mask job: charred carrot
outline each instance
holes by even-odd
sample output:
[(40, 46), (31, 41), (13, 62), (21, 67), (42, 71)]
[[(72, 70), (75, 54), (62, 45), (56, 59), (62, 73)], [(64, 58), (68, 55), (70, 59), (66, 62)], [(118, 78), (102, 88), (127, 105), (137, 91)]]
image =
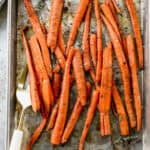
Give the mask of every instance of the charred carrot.
[(78, 94), (79, 98), (80, 96), (81, 103), (83, 106), (86, 105), (86, 97), (87, 99), (86, 90), (86, 84), (85, 75), (84, 73), (82, 60), (80, 50), (78, 49), (76, 49), (76, 52), (73, 59), (73, 64), (72, 62), (73, 66), (73, 69), (75, 77), (76, 83)]
[(55, 55), (60, 66), (64, 71), (65, 67), (66, 60), (62, 52), (58, 46), (57, 46), (54, 53), (55, 53)]
[(135, 36), (137, 48), (138, 58), (139, 68), (142, 69), (143, 67), (143, 50), (142, 41), (140, 27), (138, 16), (136, 10), (135, 5), (133, 1), (134, 0), (125, 0), (126, 4), (127, 7), (130, 15), (133, 28), (133, 29)]
[[(60, 142), (64, 143), (67, 142), (67, 141), (69, 138), (73, 130), (74, 129), (77, 122), (83, 109), (83, 106), (81, 105), (80, 98), (78, 97), (75, 104), (72, 112), (68, 122), (65, 129), (62, 137), (62, 141)], [(91, 87), (92, 89), (90, 82), (88, 82), (86, 83), (87, 89), (87, 97), (91, 96), (90, 95)]]
[(90, 37), (90, 52), (93, 64), (93, 65), (96, 71), (97, 61), (97, 38), (96, 34), (91, 34)]
[(77, 9), (76, 14), (74, 18), (73, 24), (70, 32), (68, 41), (67, 45), (66, 54), (68, 54), (70, 47), (73, 46), (75, 40), (77, 35), (77, 32), (83, 18), (89, 3), (89, 0), (81, 0)]
[(52, 77), (52, 67), (51, 62), (50, 55), (47, 45), (46, 41), (46, 37), (44, 33), (42, 31), (40, 22), (38, 18), (39, 17), (37, 17), (32, 5), (31, 0), (24, 0), (24, 2), (28, 15), (31, 25), (32, 23), (33, 30), (35, 33), (39, 42), (41, 48), (43, 60), (44, 62), (44, 64), (46, 68), (47, 74), (48, 72), (49, 77)]
[(94, 90), (92, 94), (91, 103), (88, 109), (87, 115), (86, 118), (83, 129), (80, 139), (79, 146), (79, 150), (83, 150), (84, 142), (88, 133), (88, 131), (92, 122), (92, 120), (93, 120), (97, 105), (98, 104), (99, 92), (98, 90)]
[(30, 94), (31, 98), (32, 108), (34, 112), (38, 111), (40, 108), (40, 98), (38, 88), (36, 76), (34, 69), (34, 67), (32, 61), (31, 53), (29, 48), (25, 35), (23, 30), (22, 33), (22, 38), (25, 49), (27, 62), (28, 66), (28, 68), (30, 76)]
[(140, 91), (138, 79), (138, 77), (137, 72), (138, 74), (136, 60), (135, 51), (134, 42), (132, 36), (133, 35), (129, 35), (126, 37), (127, 47), (128, 55), (130, 70), (131, 70), (132, 84), (133, 91), (134, 101), (134, 105), (136, 114), (137, 124), (137, 131), (140, 131), (142, 126), (142, 105)]
[(131, 99), (130, 78), (129, 68), (128, 67), (127, 62), (124, 55), (122, 45), (121, 45), (117, 35), (116, 34), (111, 25), (108, 21), (105, 16), (102, 15), (102, 18), (105, 24), (107, 29), (110, 36), (111, 41), (112, 41), (116, 57), (117, 57), (118, 63), (121, 71), (123, 84), (124, 91), (124, 95), (126, 107), (130, 122), (131, 127), (134, 128), (136, 125), (136, 120)]
[(103, 61), (102, 74), (100, 90), (99, 104), (100, 118), (100, 130), (101, 136), (106, 136), (111, 134), (110, 121), (109, 115), (110, 111), (111, 99), (112, 83), (112, 45), (110, 42), (104, 50), (103, 55)]
[(127, 119), (127, 114), (126, 116), (125, 108), (124, 108), (122, 100), (116, 85), (114, 81), (113, 80), (112, 92), (113, 100), (118, 116), (120, 129), (121, 135), (124, 135), (125, 136), (129, 134), (129, 127)]
[(102, 63), (102, 26), (100, 14), (98, 0), (94, 0), (94, 9), (96, 18), (97, 28), (97, 60), (96, 75), (96, 82), (99, 83), (101, 79), (101, 75)]
[(71, 64), (75, 50), (73, 49), (75, 48), (71, 48), (69, 53), (68, 56), (66, 63), (64, 75), (62, 84), (62, 88), (60, 98), (60, 100), (58, 114), (54, 128), (52, 132), (51, 139), (51, 143), (55, 145), (59, 145), (61, 142), (61, 140), (65, 124), (67, 115), (68, 105), (69, 96), (70, 86), (70, 72)]
[(90, 27), (91, 13), (91, 7), (92, 9), (91, 3), (89, 3), (85, 18), (84, 30), (83, 34), (82, 45), (82, 49), (83, 53), (82, 51), (83, 59), (84, 68), (87, 72), (90, 68), (91, 66), (90, 58), (89, 47), (89, 35)]
[(40, 88), (43, 100), (45, 110), (47, 115), (49, 114), (50, 110), (50, 105), (53, 105), (54, 103), (54, 98), (51, 85), (49, 80), (48, 75), (46, 71), (46, 68), (45, 68), (43, 60), (41, 54), (40, 48), (35, 35), (33, 35), (30, 39), (29, 43), (30, 45), (32, 56), (34, 63), (34, 65), (35, 63), (38, 69), (38, 72), (36, 73), (40, 74)]
[(50, 9), (52, 10), (50, 14), (50, 20), (48, 34), (47, 41), (47, 45), (51, 48), (52, 52), (54, 52), (56, 47), (57, 43), (59, 28), (61, 20), (62, 13), (64, 1), (62, 0), (54, 0), (52, 6), (54, 8)]
[(117, 13), (120, 13), (121, 11), (116, 1), (117, 0), (111, 0), (114, 6), (114, 8), (115, 8)]

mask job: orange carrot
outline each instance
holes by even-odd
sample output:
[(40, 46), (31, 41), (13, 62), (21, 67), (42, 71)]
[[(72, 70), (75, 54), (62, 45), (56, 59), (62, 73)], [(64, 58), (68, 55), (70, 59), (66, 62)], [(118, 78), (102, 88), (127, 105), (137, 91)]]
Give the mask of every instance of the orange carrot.
[(59, 73), (54, 73), (53, 81), (52, 84), (54, 96), (56, 98), (58, 98), (60, 93), (61, 85), (61, 74)]
[(91, 78), (96, 85), (96, 78), (95, 74), (94, 69), (90, 69), (89, 72)]
[(136, 58), (135, 53), (135, 49), (133, 40), (132, 35), (128, 35), (126, 38), (127, 46), (128, 55), (130, 70), (131, 70), (132, 84), (133, 91), (134, 101), (134, 105), (136, 114), (137, 122), (137, 131), (140, 131), (142, 126), (142, 105), (140, 91), (138, 80), (138, 76), (137, 73), (138, 73), (137, 69)]
[(38, 17), (37, 17), (32, 5), (31, 0), (24, 0), (24, 2), (28, 15), (30, 22), (32, 25), (34, 31), (36, 35), (40, 45), (42, 53), (42, 55), (45, 67), (46, 67), (46, 70), (50, 78), (51, 76), (52, 78), (52, 67), (51, 62), (50, 55), (47, 45), (46, 41), (46, 37), (41, 28), (41, 25), (39, 20)]
[(38, 88), (36, 76), (33, 65), (32, 60), (32, 59), (29, 47), (25, 36), (24, 31), (22, 31), (22, 38), (25, 49), (27, 62), (28, 66), (28, 68), (30, 76), (30, 94), (31, 98), (32, 108), (34, 112), (38, 111), (40, 108), (40, 98)]
[(57, 46), (55, 50), (55, 55), (60, 66), (63, 70), (65, 69), (65, 65), (66, 61), (64, 56), (62, 52), (58, 46)]
[(60, 65), (58, 64), (56, 64), (53, 70), (53, 73), (59, 73), (61, 68), (60, 69)]
[(125, 136), (129, 134), (129, 127), (127, 119), (127, 117), (124, 106), (123, 107), (123, 103), (118, 90), (116, 84), (115, 86), (115, 82), (113, 80), (112, 92), (113, 100), (118, 116), (120, 129), (121, 135), (124, 135)]
[(137, 48), (138, 54), (138, 58), (139, 68), (142, 69), (143, 67), (143, 50), (142, 41), (140, 27), (138, 16), (136, 10), (135, 5), (133, 1), (134, 0), (125, 0), (128, 10), (130, 15), (133, 28), (133, 29), (135, 36)]
[(86, 105), (86, 97), (87, 99), (86, 90), (86, 81), (83, 68), (81, 54), (79, 49), (76, 49), (76, 52), (73, 59), (73, 69), (75, 77), (77, 88), (79, 98), (80, 96), (81, 103), (83, 106)]
[(83, 58), (84, 69), (87, 71), (90, 69), (91, 65), (90, 59), (89, 46), (89, 35), (90, 27), (91, 13), (91, 9), (92, 7), (90, 2), (86, 13), (85, 20), (84, 29), (82, 43), (82, 48), (83, 54), (82, 52)]
[(83, 18), (89, 3), (89, 0), (81, 0), (77, 9), (76, 14), (74, 18), (73, 24), (70, 32), (68, 41), (67, 45), (66, 54), (68, 54), (70, 47), (73, 46), (75, 40), (77, 35), (77, 32)]
[(110, 38), (113, 44), (114, 50), (118, 61), (118, 65), (119, 64), (122, 76), (123, 86), (124, 90), (124, 94), (126, 107), (130, 122), (131, 127), (134, 128), (136, 125), (136, 120), (131, 99), (130, 78), (129, 68), (128, 67), (127, 62), (124, 55), (122, 45), (121, 45), (119, 40), (116, 34), (111, 25), (108, 21), (105, 16), (102, 15), (102, 18), (105, 24), (110, 36)]
[[(60, 142), (64, 143), (67, 142), (67, 141), (69, 138), (73, 130), (74, 129), (77, 122), (83, 109), (83, 107), (80, 102), (80, 98), (78, 97), (75, 104), (72, 112), (68, 122), (65, 129), (62, 137), (62, 141)], [(86, 83), (87, 89), (87, 97), (91, 96), (90, 95), (91, 87), (92, 89), (90, 82), (88, 82)]]
[(50, 9), (52, 10), (50, 16), (50, 20), (48, 33), (47, 42), (48, 47), (50, 47), (52, 51), (53, 52), (54, 52), (57, 44), (57, 40), (59, 33), (58, 35), (59, 29), (59, 28), (61, 20), (62, 13), (64, 1), (62, 0), (54, 0), (52, 6), (54, 8)]
[(46, 36), (47, 32), (46, 28), (44, 24), (41, 24), (41, 28), (44, 34), (45, 34)]
[(111, 135), (110, 120), (109, 115), (110, 111), (111, 99), (112, 83), (112, 45), (110, 42), (107, 47), (104, 49), (103, 56), (103, 61), (102, 74), (100, 90), (99, 104), (100, 118), (100, 130), (101, 136)]
[(34, 65), (35, 63), (38, 69), (38, 72), (37, 73), (41, 75), (40, 82), (40, 88), (43, 100), (45, 110), (47, 115), (49, 114), (50, 110), (50, 105), (53, 105), (54, 103), (54, 99), (51, 85), (49, 80), (48, 75), (45, 68), (41, 54), (40, 48), (35, 35), (33, 35), (30, 39), (29, 43), (31, 48), (32, 57), (34, 62)]
[(69, 53), (68, 56), (66, 63), (64, 74), (62, 85), (62, 89), (61, 91), (59, 107), (58, 114), (54, 128), (52, 132), (51, 141), (51, 143), (55, 145), (59, 145), (60, 144), (63, 132), (66, 120), (68, 107), (69, 94), (70, 90), (70, 72), (71, 64), (73, 57), (75, 51), (74, 48), (71, 48)]
[(119, 8), (117, 3), (116, 0), (111, 0), (114, 6), (114, 8), (115, 8), (117, 13), (120, 13), (121, 12), (120, 8)]
[(83, 129), (80, 140), (79, 146), (79, 150), (83, 150), (84, 142), (88, 133), (88, 131), (92, 122), (92, 120), (93, 120), (96, 109), (96, 107), (98, 103), (99, 92), (98, 90), (94, 90), (92, 94), (91, 103), (88, 109), (87, 115), (86, 118)]
[(91, 34), (90, 37), (90, 50), (92, 61), (95, 69), (96, 71), (97, 61), (97, 38), (96, 34)]
[(96, 76), (96, 82), (99, 83), (101, 79), (102, 62), (102, 26), (100, 14), (98, 0), (94, 0), (94, 7), (96, 19), (97, 27), (97, 57), (98, 55), (97, 60)]

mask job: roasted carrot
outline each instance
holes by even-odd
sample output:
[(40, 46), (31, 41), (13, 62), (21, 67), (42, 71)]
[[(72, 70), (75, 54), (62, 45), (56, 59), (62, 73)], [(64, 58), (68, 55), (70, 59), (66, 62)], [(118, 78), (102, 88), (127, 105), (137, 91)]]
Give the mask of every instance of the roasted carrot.
[(60, 66), (64, 71), (65, 67), (66, 60), (60, 48), (57, 46), (54, 53), (55, 53), (55, 55)]
[(128, 60), (128, 56), (127, 47), (126, 36), (124, 36), (122, 37), (123, 47), (124, 52), (127, 62)]
[(73, 24), (70, 32), (68, 41), (67, 45), (66, 54), (68, 54), (70, 47), (73, 46), (74, 42), (76, 38), (78, 29), (80, 25), (86, 11), (89, 3), (89, 0), (81, 0), (77, 9), (76, 14), (74, 18)]
[(53, 105), (54, 103), (54, 98), (51, 85), (49, 80), (48, 75), (46, 71), (46, 68), (45, 68), (41, 53), (40, 48), (35, 35), (33, 35), (30, 39), (29, 43), (30, 45), (32, 56), (34, 63), (34, 65), (35, 63), (38, 69), (38, 72), (36, 73), (40, 74), (40, 89), (42, 96), (43, 101), (45, 110), (47, 115), (49, 114), (50, 110), (50, 105)]
[(96, 109), (98, 102), (99, 96), (99, 92), (98, 90), (94, 90), (92, 94), (91, 103), (88, 109), (87, 115), (86, 118), (83, 129), (80, 139), (79, 146), (79, 150), (83, 150), (84, 142), (88, 133), (88, 131), (92, 122), (92, 120), (93, 120)]
[(110, 111), (111, 99), (112, 83), (112, 45), (110, 42), (104, 50), (103, 55), (103, 61), (102, 74), (100, 90), (99, 104), (100, 118), (100, 130), (101, 136), (106, 136), (111, 134), (110, 121), (109, 115)]
[(126, 37), (127, 47), (128, 55), (130, 70), (131, 70), (132, 84), (133, 91), (134, 101), (134, 105), (136, 114), (137, 124), (137, 131), (140, 131), (142, 126), (142, 105), (140, 91), (138, 79), (138, 77), (137, 73), (138, 73), (136, 61), (135, 51), (134, 42), (132, 36), (133, 35), (129, 35)]
[(126, 116), (125, 108), (124, 108), (122, 100), (116, 85), (115, 82), (116, 81), (113, 81), (112, 92), (113, 100), (118, 116), (120, 129), (121, 135), (124, 135), (125, 136), (129, 134), (129, 127), (127, 119), (127, 114)]
[(53, 71), (53, 73), (59, 73), (61, 69), (59, 64), (57, 63), (54, 68)]
[(46, 124), (47, 120), (47, 118), (45, 117), (43, 117), (41, 122), (37, 129), (35, 130), (30, 140), (28, 146), (27, 144), (26, 150), (31, 150), (32, 146), (37, 140), (41, 134)]
[(44, 33), (42, 31), (41, 25), (39, 20), (38, 17), (37, 17), (32, 5), (31, 0), (24, 0), (24, 2), (28, 15), (31, 25), (32, 23), (33, 30), (35, 33), (39, 42), (41, 48), (42, 54), (43, 59), (45, 67), (46, 67), (46, 70), (50, 78), (52, 78), (52, 67), (51, 62), (50, 55), (47, 45), (46, 41), (46, 37)]
[(60, 92), (61, 88), (61, 74), (59, 73), (54, 73), (52, 85), (53, 89), (53, 91), (55, 99), (59, 97)]
[(94, 69), (90, 69), (89, 72), (89, 74), (94, 83), (96, 84), (96, 78), (95, 74)]
[[(75, 104), (72, 112), (68, 122), (65, 129), (62, 137), (62, 141), (60, 142), (64, 143), (67, 142), (67, 141), (69, 138), (73, 130), (74, 129), (77, 122), (83, 109), (83, 106), (81, 105), (80, 98), (78, 97)], [(90, 82), (87, 81), (86, 85), (87, 87), (87, 97), (91, 96), (90, 95), (91, 87), (92, 89)]]
[(124, 91), (124, 95), (126, 107), (130, 122), (131, 127), (134, 128), (136, 125), (136, 119), (133, 109), (133, 107), (131, 99), (131, 94), (130, 79), (130, 75), (129, 70), (126, 59), (125, 58), (123, 51), (123, 49), (122, 45), (121, 45), (117, 35), (116, 34), (111, 25), (108, 21), (105, 16), (102, 15), (102, 18), (105, 24), (110, 36), (111, 41), (112, 41), (116, 57), (117, 57), (118, 62), (121, 72), (123, 84)]
[(137, 48), (138, 58), (139, 68), (142, 69), (143, 67), (143, 50), (142, 41), (140, 27), (138, 16), (136, 10), (135, 5), (133, 1), (134, 0), (125, 0), (126, 4), (127, 7), (130, 15), (132, 24), (135, 37), (136, 41)]
[(47, 32), (46, 28), (44, 24), (41, 24), (41, 28), (44, 34), (45, 34), (46, 36)]
[(75, 51), (73, 47), (70, 50), (66, 63), (64, 74), (62, 85), (62, 89), (61, 91), (59, 107), (58, 114), (54, 128), (52, 132), (51, 141), (51, 143), (55, 145), (59, 145), (61, 142), (61, 140), (65, 124), (67, 115), (68, 105), (69, 96), (70, 88), (70, 72), (71, 64), (73, 57)]
[(96, 34), (90, 34), (90, 52), (93, 64), (93, 65), (96, 71), (97, 61), (97, 38)]
[(116, 1), (117, 0), (111, 0), (114, 6), (114, 8), (115, 8), (117, 13), (120, 13), (121, 11)]
[(102, 24), (100, 14), (98, 0), (94, 0), (94, 9), (96, 18), (97, 28), (97, 60), (96, 75), (96, 82), (99, 83), (101, 79), (102, 62)]
[(38, 111), (40, 108), (40, 98), (38, 88), (38, 84), (34, 68), (32, 61), (32, 58), (30, 50), (28, 45), (27, 40), (25, 36), (24, 31), (22, 31), (22, 39), (24, 46), (26, 54), (27, 63), (30, 76), (30, 94), (31, 98), (32, 108), (34, 112)]
[(76, 49), (76, 52), (73, 59), (73, 64), (72, 62), (73, 66), (73, 69), (75, 77), (76, 83), (78, 94), (79, 98), (80, 96), (81, 103), (83, 106), (86, 105), (86, 97), (87, 99), (86, 90), (86, 82), (85, 75), (84, 73), (82, 60), (80, 50), (78, 49)]
[(47, 42), (48, 47), (50, 47), (52, 51), (53, 52), (54, 52), (57, 45), (58, 33), (59, 31), (62, 13), (64, 1), (62, 0), (54, 0), (52, 6), (54, 8), (50, 9), (52, 10), (50, 14), (50, 20), (48, 33)]
[(90, 26), (91, 14), (91, 10), (92, 6), (91, 5), (91, 1), (88, 6), (88, 7), (85, 18), (84, 30), (83, 34), (82, 45), (82, 49), (83, 53), (82, 51), (83, 58), (83, 62), (85, 71), (88, 71), (89, 70), (91, 66), (90, 57), (89, 48), (90, 50), (89, 45), (89, 36)]

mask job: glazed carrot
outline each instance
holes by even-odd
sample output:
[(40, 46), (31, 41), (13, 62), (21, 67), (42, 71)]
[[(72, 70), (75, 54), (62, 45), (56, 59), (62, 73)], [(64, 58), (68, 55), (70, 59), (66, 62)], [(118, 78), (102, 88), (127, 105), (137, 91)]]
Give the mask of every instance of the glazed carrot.
[[(60, 142), (64, 143), (67, 142), (72, 132), (76, 125), (82, 111), (84, 107), (82, 106), (80, 102), (80, 98), (78, 97), (76, 101), (72, 112), (68, 122), (65, 129), (62, 137), (62, 141)], [(87, 81), (86, 85), (87, 87), (87, 97), (91, 96), (90, 95), (91, 89), (92, 88), (90, 82)]]
[(138, 77), (137, 73), (138, 73), (136, 61), (135, 51), (134, 42), (132, 36), (133, 35), (129, 35), (126, 37), (127, 47), (128, 55), (130, 70), (131, 70), (132, 84), (133, 91), (134, 101), (134, 105), (136, 114), (137, 122), (137, 131), (140, 131), (142, 126), (142, 105), (140, 91), (138, 79)]
[(102, 11), (111, 24), (115, 31), (117, 35), (120, 40), (120, 42), (122, 42), (121, 35), (117, 24), (114, 17), (113, 16), (113, 15), (108, 5), (104, 4), (102, 4), (101, 7)]
[(52, 10), (50, 14), (50, 20), (48, 33), (47, 42), (48, 47), (50, 47), (52, 51), (53, 52), (54, 52), (57, 44), (58, 35), (59, 35), (58, 33), (59, 31), (62, 13), (64, 1), (62, 0), (54, 0), (52, 6), (54, 8), (50, 9)]
[(86, 118), (83, 129), (80, 139), (79, 146), (79, 150), (83, 150), (84, 142), (88, 133), (88, 131), (92, 122), (92, 120), (93, 120), (97, 105), (98, 104), (99, 92), (98, 90), (94, 90), (92, 94), (91, 103), (88, 109), (87, 115)]
[(113, 100), (118, 116), (120, 129), (121, 135), (124, 135), (125, 136), (129, 134), (129, 127), (127, 119), (127, 114), (126, 116), (125, 108), (124, 108), (122, 100), (116, 85), (115, 86), (115, 82), (113, 80), (112, 92)]
[(80, 98), (82, 106), (86, 105), (86, 97), (87, 99), (86, 90), (86, 81), (84, 72), (83, 67), (82, 61), (81, 54), (79, 49), (76, 49), (76, 52), (73, 59), (73, 64), (72, 62), (73, 66), (73, 69), (76, 82), (77, 89), (78, 93), (78, 95)]
[(61, 74), (59, 73), (54, 73), (53, 82), (52, 83), (53, 91), (55, 99), (59, 97), (60, 92), (61, 88)]
[(104, 50), (103, 55), (103, 61), (102, 74), (100, 90), (99, 104), (100, 118), (100, 130), (101, 136), (106, 136), (111, 134), (110, 121), (109, 115), (110, 111), (111, 99), (112, 83), (112, 45), (110, 42)]
[(89, 3), (85, 18), (84, 31), (83, 33), (82, 46), (83, 63), (85, 71), (88, 71), (90, 69), (91, 65), (90, 59), (89, 46), (89, 35), (90, 27), (91, 13), (91, 7), (92, 9), (91, 3)]
[(37, 74), (40, 74), (40, 89), (42, 96), (43, 101), (45, 110), (47, 115), (49, 114), (50, 110), (50, 105), (53, 105), (54, 103), (54, 99), (51, 85), (49, 80), (48, 75), (46, 71), (46, 68), (45, 68), (43, 60), (41, 54), (40, 48), (35, 35), (33, 35), (30, 39), (29, 43), (30, 45), (32, 56), (33, 60), (36, 65), (38, 69), (37, 72), (38, 70)]
[(95, 70), (96, 70), (97, 62), (97, 38), (96, 34), (91, 34), (90, 37), (90, 52), (92, 60)]
[(47, 74), (48, 72), (49, 77), (52, 77), (52, 67), (51, 62), (50, 55), (47, 45), (46, 41), (46, 37), (44, 33), (42, 31), (40, 22), (38, 18), (39, 17), (37, 17), (32, 5), (31, 0), (24, 0), (24, 2), (28, 15), (31, 25), (32, 23), (33, 30), (35, 33), (39, 42), (41, 48), (43, 60), (44, 62), (44, 64), (46, 68)]
[(54, 128), (52, 132), (51, 139), (51, 143), (55, 145), (59, 145), (61, 142), (61, 140), (65, 124), (67, 115), (68, 105), (69, 96), (70, 88), (70, 72), (71, 64), (73, 57), (75, 51), (74, 48), (71, 48), (69, 53), (68, 56), (66, 63), (64, 74), (62, 85), (62, 89), (61, 91), (59, 107), (58, 114)]
[(60, 24), (58, 38), (58, 44), (64, 56), (65, 56), (65, 45), (63, 35), (62, 28), (62, 24)]
[(130, 15), (133, 28), (133, 29), (135, 36), (137, 48), (138, 58), (139, 68), (142, 69), (143, 67), (143, 50), (142, 41), (140, 27), (138, 16), (136, 10), (135, 5), (133, 1), (134, 0), (125, 0), (128, 10)]
[(102, 26), (100, 14), (98, 0), (94, 0), (94, 9), (96, 18), (97, 28), (97, 60), (96, 75), (96, 82), (99, 83), (101, 79), (102, 62)]
[(60, 66), (63, 70), (65, 69), (65, 65), (66, 61), (64, 56), (62, 52), (58, 46), (57, 46), (54, 53), (55, 53), (55, 55)]
[(120, 8), (119, 8), (117, 3), (116, 0), (111, 0), (114, 6), (114, 8), (115, 8), (117, 13), (120, 13), (121, 12)]
[(68, 41), (67, 45), (66, 54), (68, 54), (70, 47), (73, 46), (74, 42), (76, 38), (78, 29), (80, 25), (86, 11), (90, 0), (81, 0), (77, 9), (76, 14), (74, 18), (73, 24), (70, 32)]
[(36, 76), (33, 65), (32, 60), (31, 53), (28, 45), (27, 40), (25, 36), (24, 31), (22, 31), (22, 38), (26, 54), (27, 63), (30, 76), (30, 94), (31, 98), (32, 108), (34, 112), (38, 111), (40, 108), (40, 98), (38, 88)]
[(60, 69), (60, 65), (58, 64), (56, 64), (53, 70), (53, 73), (59, 73), (61, 68)]
[(111, 25), (108, 21), (105, 16), (102, 15), (102, 18), (105, 24), (110, 36), (111, 41), (112, 41), (116, 57), (117, 57), (118, 62), (121, 72), (123, 85), (124, 91), (124, 95), (126, 107), (130, 122), (131, 127), (134, 128), (136, 125), (136, 120), (131, 99), (131, 94), (130, 79), (130, 75), (129, 70), (126, 59), (125, 58), (123, 51), (122, 45), (121, 45), (117, 36)]
[(37, 140), (41, 134), (46, 124), (47, 120), (47, 118), (43, 117), (43, 118), (40, 124), (36, 130), (34, 132), (26, 148), (26, 150), (31, 150), (32, 146)]

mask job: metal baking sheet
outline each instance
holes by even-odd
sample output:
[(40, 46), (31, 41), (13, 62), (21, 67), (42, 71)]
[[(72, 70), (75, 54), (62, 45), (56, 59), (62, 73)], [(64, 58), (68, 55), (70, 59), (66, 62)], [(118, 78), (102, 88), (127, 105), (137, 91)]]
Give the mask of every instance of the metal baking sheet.
[[(150, 72), (150, 54), (148, 50), (149, 46), (149, 32), (148, 28), (149, 20), (148, 18), (150, 1), (146, 0), (138, 1), (140, 0), (134, 0), (140, 16), (145, 50), (145, 67), (144, 74), (140, 73), (141, 82), (141, 86), (144, 92), (143, 93), (144, 106), (145, 114), (144, 122), (145, 124), (143, 132), (138, 134), (133, 132), (131, 136), (124, 138), (119, 135), (118, 127), (116, 121), (114, 117), (111, 117), (112, 127), (112, 136), (107, 138), (101, 138), (99, 134), (98, 125), (99, 125), (98, 112), (95, 116), (94, 120), (90, 129), (89, 134), (85, 143), (85, 149), (88, 150), (94, 149), (95, 150), (109, 150), (113, 149), (122, 150), (133, 150), (131, 149), (140, 150), (147, 150), (150, 142), (147, 141), (150, 125), (148, 117), (149, 112), (150, 104), (148, 104), (149, 93), (148, 91), (150, 88), (148, 84), (150, 80), (149, 76)], [(21, 27), (27, 25), (30, 29), (30, 25), (27, 19), (27, 15), (23, 4), (23, 0), (18, 0), (17, 6), (14, 0), (8, 0), (8, 39), (9, 63), (9, 73), (8, 92), (8, 104), (7, 113), (8, 111), (7, 120), (7, 131), (8, 135), (7, 140), (7, 150), (9, 143), (9, 139), (11, 136), (12, 131), (17, 122), (19, 116), (20, 108), (18, 104), (14, 107), (16, 100), (14, 97), (15, 92), (15, 76), (11, 76), (17, 72), (17, 76), (18, 75), (25, 62), (25, 56), (22, 44), (20, 35), (20, 31)], [(68, 143), (62, 146), (56, 147), (55, 148), (49, 143), (50, 133), (44, 131), (39, 139), (33, 147), (33, 150), (53, 149), (56, 150), (76, 150), (78, 147), (79, 138), (82, 130), (85, 117), (86, 113), (86, 109), (85, 109)], [(39, 123), (41, 119), (40, 114), (35, 114), (29, 108), (26, 112), (23, 124), (24, 135), (24, 139), (22, 147), (22, 150), (24, 150), (26, 145), (32, 134), (35, 129)], [(75, 10), (79, 1), (80, 0), (65, 0), (64, 10), (63, 17), (63, 30), (66, 42), (68, 36)], [(40, 18), (41, 22), (47, 26), (48, 24), (50, 4), (50, 0), (32, 0), (35, 9)], [(119, 5), (122, 9), (122, 15), (118, 15), (121, 23), (121, 27), (125, 34), (129, 33), (131, 31), (129, 19), (126, 9), (124, 7), (123, 3), (119, 0)], [(81, 46), (80, 40), (82, 36), (83, 25), (82, 24), (78, 35), (77, 42), (74, 44), (79, 47)], [(121, 90), (121, 86), (119, 80), (119, 76), (118, 71), (115, 64), (114, 66), (115, 74), (116, 79)], [(92, 15), (92, 20), (91, 31), (96, 33), (95, 26), (94, 15)], [(75, 96), (74, 87), (71, 96), (71, 100), (70, 108), (72, 108), (74, 101), (73, 97)], [(104, 35), (104, 41), (108, 40), (107, 34)], [(17, 69), (15, 69), (15, 59), (17, 64)], [(17, 23), (15, 18), (17, 15)], [(104, 27), (104, 33), (106, 33)], [(31, 33), (29, 29), (29, 35)], [(17, 33), (17, 39), (15, 36)], [(142, 78), (143, 74), (145, 76)]]

